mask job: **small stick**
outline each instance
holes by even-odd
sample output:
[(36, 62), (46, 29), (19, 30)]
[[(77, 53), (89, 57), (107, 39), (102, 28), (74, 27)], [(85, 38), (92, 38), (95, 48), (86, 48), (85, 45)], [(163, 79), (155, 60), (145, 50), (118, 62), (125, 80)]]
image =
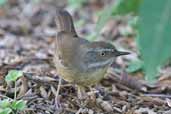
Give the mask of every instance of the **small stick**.
[(166, 98), (171, 98), (171, 95), (159, 94), (142, 94), (145, 96), (155, 97)]

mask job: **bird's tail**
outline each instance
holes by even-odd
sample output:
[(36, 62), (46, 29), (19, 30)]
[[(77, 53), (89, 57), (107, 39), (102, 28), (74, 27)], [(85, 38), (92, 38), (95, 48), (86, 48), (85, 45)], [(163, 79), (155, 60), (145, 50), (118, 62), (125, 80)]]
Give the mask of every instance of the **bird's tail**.
[(77, 35), (77, 33), (76, 33), (72, 18), (70, 14), (65, 10), (59, 9), (57, 9), (56, 14), (56, 20), (57, 30), (58, 34), (60, 32), (69, 32), (75, 35), (76, 37)]

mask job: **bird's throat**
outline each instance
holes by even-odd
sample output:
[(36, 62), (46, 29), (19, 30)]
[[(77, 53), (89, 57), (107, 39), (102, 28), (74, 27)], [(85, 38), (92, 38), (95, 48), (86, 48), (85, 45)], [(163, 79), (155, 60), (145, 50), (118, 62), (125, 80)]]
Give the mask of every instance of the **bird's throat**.
[(88, 65), (88, 69), (97, 69), (109, 66), (112, 62), (113, 60), (114, 59), (109, 59), (105, 61), (94, 62), (96, 63), (91, 63)]

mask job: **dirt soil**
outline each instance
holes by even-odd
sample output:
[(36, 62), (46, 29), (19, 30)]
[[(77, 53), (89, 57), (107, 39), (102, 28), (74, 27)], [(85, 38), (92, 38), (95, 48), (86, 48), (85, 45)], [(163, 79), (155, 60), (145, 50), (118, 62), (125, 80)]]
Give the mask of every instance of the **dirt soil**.
[[(17, 0), (11, 0), (4, 6), (0, 7), (0, 101), (6, 97), (14, 98), (14, 83), (7, 84), (4, 79), (8, 72), (8, 71), (14, 69), (24, 71), (24, 77), (17, 80), (17, 98), (25, 100), (27, 103), (27, 107), (25, 111), (19, 112), (19, 114), (59, 114), (57, 113), (66, 114), (171, 114), (171, 77), (168, 75), (171, 70), (169, 66), (164, 68), (160, 75), (164, 75), (155, 85), (151, 85), (144, 81), (143, 77), (143, 73), (141, 70), (134, 73), (127, 73), (125, 69), (126, 69), (130, 61), (139, 57), (135, 41), (134, 35), (123, 36), (122, 33), (123, 28), (126, 28), (134, 34), (133, 30), (127, 25), (126, 20), (130, 17), (124, 17), (124, 19), (118, 19), (110, 20), (105, 26), (101, 32), (101, 37), (97, 38), (99, 40), (105, 40), (113, 43), (120, 49), (130, 50), (130, 55), (118, 58), (116, 62), (113, 63), (106, 78), (99, 84), (91, 88), (87, 88), (88, 98), (84, 100), (84, 106), (81, 105), (81, 101), (77, 97), (77, 89), (75, 85), (66, 82), (62, 79), (62, 86), (61, 86), (59, 99), (55, 100), (55, 96), (59, 79), (53, 63), (54, 45), (56, 34), (55, 15), (57, 4), (55, 1), (48, 1), (36, 2), (30, 1), (26, 2)], [(111, 0), (102, 1), (104, 0), (91, 0), (80, 7), (76, 9), (71, 6), (67, 5), (65, 7), (73, 16), (76, 28), (79, 35), (86, 38), (92, 36), (89, 34), (94, 34), (97, 20), (98, 19), (97, 12), (104, 9), (107, 5), (111, 4)]]

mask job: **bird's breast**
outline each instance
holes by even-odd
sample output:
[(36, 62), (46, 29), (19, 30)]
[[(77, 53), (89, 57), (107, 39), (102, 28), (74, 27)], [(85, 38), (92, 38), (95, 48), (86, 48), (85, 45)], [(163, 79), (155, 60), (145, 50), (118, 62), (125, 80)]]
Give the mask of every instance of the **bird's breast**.
[(76, 84), (84, 86), (89, 86), (93, 85), (97, 83), (102, 79), (103, 79), (104, 76), (107, 70), (107, 68), (103, 68), (89, 71), (85, 72), (81, 72), (71, 69), (69, 69), (65, 68), (67, 69), (60, 67), (62, 68), (58, 67), (57, 69), (57, 73), (58, 72), (60, 77), (61, 77), (66, 81)]

